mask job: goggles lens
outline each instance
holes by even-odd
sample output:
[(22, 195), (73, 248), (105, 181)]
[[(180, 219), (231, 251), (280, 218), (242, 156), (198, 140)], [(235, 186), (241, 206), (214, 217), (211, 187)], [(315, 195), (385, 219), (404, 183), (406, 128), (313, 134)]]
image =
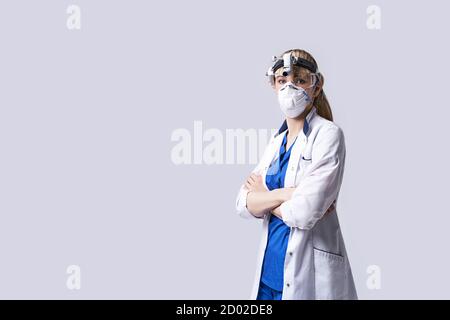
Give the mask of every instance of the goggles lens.
[(315, 74), (307, 72), (309, 71), (297, 73), (296, 72), (288, 74), (287, 76), (283, 76), (281, 70), (279, 75), (277, 71), (271, 81), (273, 81), (273, 85), (277, 84), (282, 85), (289, 81), (293, 83), (294, 85), (298, 87), (302, 87), (304, 89), (312, 88), (313, 87), (317, 84), (318, 80), (318, 76)]

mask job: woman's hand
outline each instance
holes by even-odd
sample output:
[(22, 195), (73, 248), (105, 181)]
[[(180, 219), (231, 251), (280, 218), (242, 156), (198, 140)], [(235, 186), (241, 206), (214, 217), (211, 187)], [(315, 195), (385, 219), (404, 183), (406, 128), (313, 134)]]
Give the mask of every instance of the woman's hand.
[[(297, 189), (294, 187), (287, 187), (285, 188), (281, 188), (277, 190), (280, 192), (280, 198), (282, 199), (282, 203), (291, 199), (293, 192)], [(277, 217), (281, 219), (282, 219), (282, 216), (280, 208), (281, 204), (271, 210), (270, 212)]]
[(268, 191), (268, 189), (266, 188), (261, 175), (253, 173), (247, 178), (245, 185), (245, 188), (250, 191), (254, 191), (258, 192)]
[(282, 215), (281, 213), (280, 206), (277, 206), (277, 207), (271, 210), (271, 213), (280, 219), (282, 219)]

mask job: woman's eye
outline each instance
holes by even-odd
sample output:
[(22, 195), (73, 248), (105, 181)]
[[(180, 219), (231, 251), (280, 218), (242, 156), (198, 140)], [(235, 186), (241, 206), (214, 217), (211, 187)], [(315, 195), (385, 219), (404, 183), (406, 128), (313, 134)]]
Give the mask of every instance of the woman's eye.
[(304, 80), (299, 78), (295, 80), (295, 83), (300, 84), (304, 84), (307, 82)]
[(281, 79), (279, 80), (278, 81), (279, 84), (284, 84), (285, 82), (285, 80)]

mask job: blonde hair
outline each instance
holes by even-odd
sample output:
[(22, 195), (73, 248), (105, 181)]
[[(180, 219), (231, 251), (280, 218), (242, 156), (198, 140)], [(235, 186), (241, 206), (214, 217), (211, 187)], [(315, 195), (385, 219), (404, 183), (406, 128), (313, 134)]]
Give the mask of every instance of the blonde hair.
[[(318, 73), (318, 80), (321, 88), (319, 93), (314, 99), (313, 104), (316, 108), (319, 115), (324, 118), (328, 120), (333, 121), (332, 111), (327, 98), (323, 89), (324, 79), (323, 75), (320, 73)], [(294, 56), (304, 59), (314, 64), (317, 70), (318, 68), (317, 63), (313, 57), (310, 53), (304, 50), (300, 49), (292, 49), (287, 51), (286, 50), (283, 54), (279, 55), (282, 56), (286, 53), (292, 52)], [(309, 70), (304, 69), (308, 72)]]

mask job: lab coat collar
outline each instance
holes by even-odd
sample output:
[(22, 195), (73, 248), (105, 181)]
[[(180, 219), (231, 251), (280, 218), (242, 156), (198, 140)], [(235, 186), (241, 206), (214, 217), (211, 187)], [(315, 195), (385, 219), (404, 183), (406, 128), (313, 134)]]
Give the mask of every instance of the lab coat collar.
[[(305, 119), (302, 132), (305, 137), (307, 137), (309, 133), (310, 129), (310, 122), (313, 117), (316, 113), (317, 111), (315, 106), (313, 106), (307, 115)], [(274, 137), (278, 136), (279, 135), (288, 129), (286, 120), (285, 119), (283, 123), (281, 126), (278, 131), (275, 135)]]

